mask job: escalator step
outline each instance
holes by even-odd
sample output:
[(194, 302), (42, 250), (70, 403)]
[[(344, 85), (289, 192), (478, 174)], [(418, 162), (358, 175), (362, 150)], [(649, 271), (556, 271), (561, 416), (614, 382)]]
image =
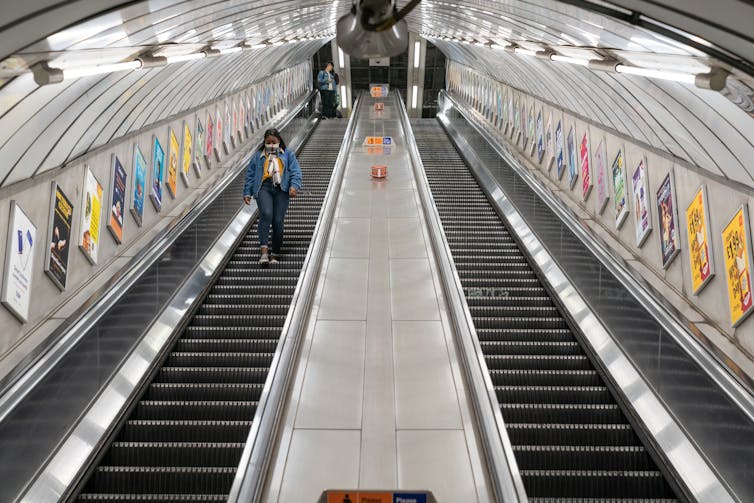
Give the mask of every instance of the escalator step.
[(164, 367), (159, 370), (155, 381), (165, 383), (211, 383), (215, 382), (224, 383), (263, 383), (267, 377), (268, 371), (268, 367)]
[(185, 338), (178, 341), (175, 347), (175, 351), (182, 352), (236, 352), (259, 353), (274, 353), (278, 343), (277, 339), (262, 340), (256, 339), (218, 339), (214, 338), (194, 339), (189, 339)]
[(78, 496), (77, 500), (86, 502), (97, 503), (117, 503), (121, 502), (134, 503), (197, 503), (201, 502), (218, 503), (225, 503), (228, 498), (228, 494), (203, 494), (199, 495), (195, 494), (127, 494), (123, 493), (117, 494), (83, 493)]
[(573, 424), (563, 423), (505, 423), (512, 444), (519, 445), (639, 445), (638, 437), (628, 424), (587, 424), (577, 423)]
[(584, 424), (622, 424), (626, 422), (625, 417), (619, 407), (613, 403), (599, 403), (595, 404), (585, 403), (502, 403), (500, 407), (505, 422), (538, 424), (543, 423)]
[(176, 419), (200, 421), (213, 420), (241, 421), (253, 419), (258, 402), (251, 401), (159, 401), (143, 400), (138, 403), (133, 418), (149, 420), (172, 420)]
[(173, 352), (168, 357), (165, 364), (167, 366), (174, 366), (215, 367), (219, 366), (236, 367), (267, 367), (271, 364), (273, 356), (271, 353), (253, 353), (231, 352)]
[(495, 385), (495, 391), (500, 403), (565, 403), (588, 404), (599, 404), (612, 402), (612, 398), (607, 388), (603, 386), (519, 386), (501, 386)]
[(89, 482), (90, 492), (129, 493), (162, 493), (222, 494), (231, 486), (237, 467), (189, 467), (99, 466), (95, 470)]
[(245, 444), (241, 443), (203, 443), (151, 442), (114, 442), (102, 462), (102, 466), (139, 466), (168, 467), (172, 466), (191, 467), (237, 467)]
[(165, 442), (217, 442), (234, 443), (245, 442), (252, 423), (250, 419), (246, 421), (229, 421), (185, 420), (181, 419), (175, 420), (142, 420), (130, 419), (125, 424), (120, 439), (121, 441), (132, 442), (160, 441)]
[(556, 385), (577, 386), (598, 386), (602, 384), (599, 376), (595, 370), (558, 370), (522, 369), (504, 369), (502, 370), (491, 370), (490, 373), (493, 383), (523, 386), (527, 385), (534, 386), (552, 386)]
[(151, 401), (243, 401), (247, 400), (258, 401), (261, 395), (264, 383), (248, 384), (220, 382), (204, 383), (169, 383), (153, 382), (148, 388), (144, 399)]
[(513, 447), (519, 468), (523, 470), (561, 470), (565, 469), (590, 470), (605, 470), (644, 471), (653, 469), (653, 461), (643, 446), (589, 446), (537, 445), (533, 446), (525, 445), (519, 445)]
[(574, 341), (568, 341), (564, 342), (558, 341), (481, 341), (480, 343), (485, 354), (494, 355), (578, 355), (583, 354), (580, 346)]
[(521, 470), (520, 473), (529, 494), (533, 496), (558, 497), (581, 497), (604, 498), (629, 496), (643, 498), (650, 498), (659, 495), (663, 497), (672, 497), (673, 493), (667, 485), (661, 473), (656, 471), (564, 470)]

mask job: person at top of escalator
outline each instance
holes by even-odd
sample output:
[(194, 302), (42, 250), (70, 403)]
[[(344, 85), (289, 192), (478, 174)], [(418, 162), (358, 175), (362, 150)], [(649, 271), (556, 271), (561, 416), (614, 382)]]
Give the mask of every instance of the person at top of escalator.
[(336, 116), (335, 112), (336, 106), (335, 101), (337, 92), (336, 85), (333, 73), (333, 62), (328, 62), (323, 70), (318, 73), (318, 86), (322, 100), (322, 114), (323, 118), (332, 118)]
[[(260, 265), (276, 264), (280, 258), (284, 227), (284, 219), (290, 199), (296, 196), (302, 185), (301, 169), (293, 151), (286, 148), (285, 143), (277, 129), (272, 128), (265, 131), (262, 148), (253, 154), (246, 172), (243, 196), (245, 204), (250, 204), (252, 196), (256, 200), (259, 210), (258, 226), (260, 249)], [(269, 253), (269, 238), (270, 226), (272, 226), (272, 240), (271, 253)]]

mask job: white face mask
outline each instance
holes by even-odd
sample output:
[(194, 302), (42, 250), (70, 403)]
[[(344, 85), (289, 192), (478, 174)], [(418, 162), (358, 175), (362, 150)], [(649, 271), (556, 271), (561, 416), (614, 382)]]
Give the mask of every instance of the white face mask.
[(278, 143), (274, 143), (276, 144), (265, 144), (265, 149), (266, 153), (277, 153), (280, 144)]

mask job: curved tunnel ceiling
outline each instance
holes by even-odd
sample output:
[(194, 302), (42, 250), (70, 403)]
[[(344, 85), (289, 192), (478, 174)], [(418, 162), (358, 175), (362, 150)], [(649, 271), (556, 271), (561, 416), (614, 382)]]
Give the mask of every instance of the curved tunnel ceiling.
[[(72, 1), (28, 0), (5, 7), (0, 34), (0, 60), (0, 85), (0, 186), (7, 186), (60, 166), (89, 151), (169, 117), (205, 103), (308, 58), (333, 34), (336, 20), (350, 8), (350, 0), (247, 1), (231, 0)], [(609, 4), (595, 0), (502, 0), (424, 0), (408, 17), (410, 30), (427, 36), (450, 58), (533, 95), (559, 105), (605, 127), (638, 140), (722, 178), (754, 187), (754, 166), (746, 164), (754, 157), (753, 79), (741, 70), (754, 60), (754, 49), (747, 20), (754, 19), (754, 5), (735, 0), (719, 0), (714, 3), (674, 0), (659, 1), (623, 0)], [(606, 72), (506, 53), (483, 46), (460, 44), (459, 39), (481, 43), (515, 43), (535, 49), (544, 47), (597, 48), (629, 60), (682, 68), (696, 65), (721, 66), (734, 71), (722, 93), (699, 89), (694, 86)], [(223, 49), (246, 41), (247, 45), (286, 40), (287, 44), (162, 67), (87, 77), (38, 88), (28, 68), (42, 60), (63, 68), (94, 59), (104, 64), (132, 59), (141, 54), (172, 55), (195, 52), (207, 47)], [(643, 12), (658, 21), (700, 36), (691, 37), (659, 24), (621, 7)], [(700, 19), (711, 20), (700, 28)], [(721, 57), (712, 59), (705, 51)]]

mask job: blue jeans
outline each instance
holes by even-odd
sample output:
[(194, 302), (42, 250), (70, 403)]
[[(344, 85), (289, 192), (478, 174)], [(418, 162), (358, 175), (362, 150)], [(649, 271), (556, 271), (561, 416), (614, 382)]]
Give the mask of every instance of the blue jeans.
[(259, 218), (258, 227), (260, 247), (268, 247), (270, 225), (272, 225), (272, 243), (271, 252), (279, 255), (282, 244), (284, 227), (284, 219), (289, 203), (289, 194), (281, 190), (280, 186), (274, 188), (270, 180), (265, 180), (262, 184), (257, 196), (257, 203), (259, 210)]

